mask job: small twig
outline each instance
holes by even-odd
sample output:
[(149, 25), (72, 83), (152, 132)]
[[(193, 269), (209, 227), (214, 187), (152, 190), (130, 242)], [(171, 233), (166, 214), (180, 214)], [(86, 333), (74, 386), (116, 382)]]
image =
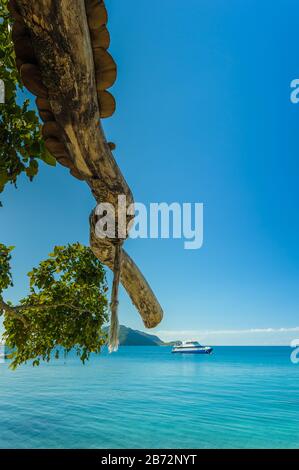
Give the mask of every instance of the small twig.
[(4, 311), (8, 315), (18, 320), (22, 321), (25, 326), (28, 327), (28, 322), (25, 316), (20, 315), (21, 312), (25, 310), (46, 310), (63, 307), (68, 309), (72, 309), (77, 311), (82, 314), (83, 313), (89, 313), (86, 309), (76, 306), (72, 304), (63, 303), (51, 304), (45, 305), (47, 304), (27, 305), (21, 305), (13, 307), (8, 304), (0, 297), (0, 310)]
[(67, 309), (72, 309), (78, 311), (79, 313), (83, 313), (87, 312), (87, 310), (83, 308), (75, 306), (75, 305), (68, 303), (58, 303), (56, 304), (46, 304), (26, 305), (27, 304), (17, 306), (12, 308), (16, 311), (16, 312), (30, 309), (30, 310), (34, 309), (41, 310), (46, 310), (50, 309), (61, 308), (63, 307)]
[(18, 313), (15, 307), (13, 307), (6, 303), (0, 295), (0, 311), (2, 311), (6, 314), (16, 319), (21, 321), (24, 325), (26, 328), (28, 325), (28, 323), (25, 317), (18, 314)]

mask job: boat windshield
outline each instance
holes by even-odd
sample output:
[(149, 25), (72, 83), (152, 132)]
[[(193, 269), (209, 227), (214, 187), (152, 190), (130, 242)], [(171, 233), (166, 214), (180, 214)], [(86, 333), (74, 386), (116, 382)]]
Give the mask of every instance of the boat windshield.
[(201, 346), (199, 342), (195, 341), (187, 341), (183, 342), (180, 346), (187, 347), (199, 347)]

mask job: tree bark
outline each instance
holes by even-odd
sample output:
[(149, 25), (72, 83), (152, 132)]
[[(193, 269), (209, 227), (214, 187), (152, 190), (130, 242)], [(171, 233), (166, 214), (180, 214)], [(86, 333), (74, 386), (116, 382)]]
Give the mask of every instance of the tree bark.
[[(109, 202), (117, 209), (118, 195), (125, 195), (127, 209), (133, 202), (132, 193), (115, 160), (106, 139), (101, 125), (93, 54), (84, 0), (16, 0), (17, 7), (30, 33), (37, 64), (41, 73), (42, 83), (47, 91), (52, 112), (61, 131), (61, 139), (73, 164), (87, 182), (97, 202)], [(146, 327), (150, 328), (155, 326), (162, 320), (163, 312), (148, 283), (130, 257), (123, 250), (121, 268), (121, 281), (139, 312)], [(98, 239), (94, 233), (95, 219), (93, 214), (90, 220), (91, 233), (90, 238), (91, 248), (100, 261), (113, 270), (114, 250), (113, 242), (108, 239)], [(128, 223), (132, 216), (127, 216)]]
[[(134, 262), (124, 249), (122, 249), (120, 279), (122, 284), (126, 290), (142, 318), (144, 324), (147, 328), (151, 328), (159, 324), (163, 317), (163, 311), (154, 293), (144, 277)], [(98, 259), (112, 270), (114, 266), (115, 248), (114, 244), (107, 239), (101, 239), (96, 236), (95, 231), (95, 227), (97, 220), (96, 214), (92, 213), (90, 219), (90, 225), (91, 229), (90, 234), (90, 244), (94, 253)]]

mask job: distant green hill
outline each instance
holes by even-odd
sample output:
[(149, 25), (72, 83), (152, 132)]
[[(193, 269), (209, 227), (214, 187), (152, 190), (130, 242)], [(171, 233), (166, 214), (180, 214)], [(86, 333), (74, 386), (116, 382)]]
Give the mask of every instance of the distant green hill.
[[(161, 339), (154, 335), (148, 334), (141, 331), (131, 329), (121, 324), (120, 328), (119, 337), (120, 345), (123, 346), (161, 346), (166, 345)], [(106, 332), (108, 329), (106, 327)]]

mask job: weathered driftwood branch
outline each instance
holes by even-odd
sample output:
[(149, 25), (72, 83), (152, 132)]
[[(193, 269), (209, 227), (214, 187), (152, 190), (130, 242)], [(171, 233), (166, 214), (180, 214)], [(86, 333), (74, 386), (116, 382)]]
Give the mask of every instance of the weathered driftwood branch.
[[(116, 208), (119, 194), (125, 195), (127, 207), (133, 202), (133, 196), (112, 154), (113, 145), (107, 143), (99, 118), (113, 114), (115, 107), (114, 97), (105, 90), (114, 83), (116, 75), (116, 65), (106, 50), (109, 46), (110, 38), (106, 28), (107, 14), (104, 3), (98, 0), (10, 0), (10, 9), (16, 21), (13, 30), (13, 35), (18, 67), (25, 86), (37, 97), (37, 104), (41, 117), (44, 121), (43, 134), (47, 147), (61, 164), (70, 168), (72, 175), (87, 182), (97, 202), (109, 202)], [(139, 312), (146, 327), (154, 327), (161, 321), (163, 314), (161, 307), (145, 279), (130, 257), (123, 250), (121, 269), (121, 281)], [(114, 250), (113, 241), (99, 239), (94, 235), (95, 217), (91, 216), (91, 247), (97, 257), (113, 270)]]
[[(126, 252), (125, 250), (122, 250), (121, 263), (121, 282), (141, 316), (146, 327), (151, 328), (157, 325), (162, 320), (163, 312), (158, 301), (146, 280), (134, 262)], [(100, 261), (112, 270), (114, 266), (115, 250), (115, 246), (106, 239), (101, 239), (96, 236), (95, 227), (97, 220), (97, 216), (92, 212), (90, 219), (90, 225), (91, 229), (90, 236), (90, 243), (95, 254)]]

